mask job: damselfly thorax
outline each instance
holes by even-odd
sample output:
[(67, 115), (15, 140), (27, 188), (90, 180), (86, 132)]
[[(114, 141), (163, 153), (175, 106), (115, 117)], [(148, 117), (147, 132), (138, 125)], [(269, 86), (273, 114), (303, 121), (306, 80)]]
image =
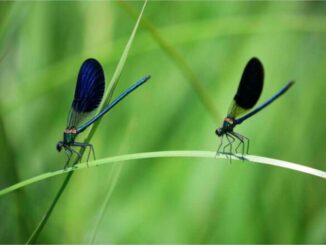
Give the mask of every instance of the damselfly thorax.
[(222, 127), (218, 128), (217, 130), (216, 128), (216, 135), (220, 137), (224, 135), (224, 134), (228, 132), (232, 132), (234, 127), (237, 126), (234, 123), (234, 118), (228, 117), (226, 117), (223, 122)]

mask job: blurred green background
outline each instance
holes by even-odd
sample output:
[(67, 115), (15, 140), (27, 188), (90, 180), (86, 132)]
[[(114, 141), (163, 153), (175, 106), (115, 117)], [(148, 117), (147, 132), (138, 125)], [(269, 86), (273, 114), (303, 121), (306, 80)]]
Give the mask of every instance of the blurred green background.
[[(294, 79), (297, 83), (287, 94), (268, 108), (236, 129), (251, 139), (250, 154), (286, 160), (325, 170), (326, 124), (326, 2), (170, 2), (148, 2), (144, 15), (171, 48), (162, 47), (144, 26), (140, 26), (116, 91), (115, 96), (144, 75), (151, 74), (153, 78), (103, 118), (92, 140), (98, 159), (121, 154), (167, 150), (216, 150), (219, 140), (214, 133), (216, 127), (220, 126), (235, 92), (245, 64), (253, 56), (259, 57), (265, 66), (265, 83), (260, 102), (270, 97), (288, 81)], [(326, 243), (326, 186), (324, 180), (285, 169), (243, 162), (217, 159), (171, 159), (135, 160), (124, 164), (117, 184), (97, 233), (96, 243)], [(95, 57), (103, 64), (108, 84), (136, 20), (117, 2), (0, 2), (0, 189), (20, 181), (45, 172), (62, 168), (67, 156), (55, 150), (55, 145), (62, 137), (74, 91), (77, 74), (81, 63), (88, 57)], [(111, 165), (76, 172), (39, 238), (38, 243), (88, 243), (108, 188)], [(0, 243), (24, 243), (49, 206), (65, 177), (61, 175), (32, 185), (0, 197)], [(197, 77), (208, 95), (204, 98), (214, 105), (217, 115), (212, 115), (203, 104), (189, 81), (189, 75), (169, 53), (176, 51)], [(130, 7), (139, 12), (143, 2), (129, 2)]]

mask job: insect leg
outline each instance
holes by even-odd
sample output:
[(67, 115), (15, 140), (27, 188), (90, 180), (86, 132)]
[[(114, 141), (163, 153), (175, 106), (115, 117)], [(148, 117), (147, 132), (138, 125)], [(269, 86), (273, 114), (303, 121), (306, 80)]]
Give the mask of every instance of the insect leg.
[(249, 140), (250, 142), (249, 138), (248, 138), (244, 136), (243, 137), (247, 142), (247, 147), (246, 154), (250, 153), (249, 152)]
[(86, 143), (75, 142), (71, 145), (76, 146), (86, 149), (88, 147), (89, 147), (89, 151), (87, 159), (87, 165), (88, 167), (88, 162), (90, 155), (91, 151), (93, 154), (95, 160), (95, 152), (92, 144)]
[(68, 163), (70, 161), (72, 153), (70, 149), (66, 148), (64, 148), (66, 154), (68, 159), (67, 162)]
[(94, 148), (92, 144), (89, 144), (90, 150), (91, 152), (92, 150), (93, 157), (95, 161), (96, 158)]
[(229, 135), (227, 136), (231, 138), (230, 150), (230, 154), (232, 154), (232, 146), (235, 141), (235, 139), (232, 135), (228, 133), (227, 135)]
[(73, 152), (74, 153), (78, 156), (76, 160), (77, 163), (81, 158), (81, 154), (69, 146), (66, 146), (64, 147), (66, 152), (67, 150), (70, 154), (69, 156), (67, 152), (68, 159), (64, 167), (65, 170), (69, 165)]
[(226, 147), (227, 148), (230, 144), (230, 140), (227, 134), (225, 135), (228, 142), (223, 148), (223, 154), (225, 154)]
[(218, 154), (219, 152), (220, 154), (220, 149), (223, 144), (223, 141), (224, 135), (221, 136), (221, 141), (217, 150), (216, 153), (215, 158)]
[(69, 165), (72, 154), (72, 150), (68, 147), (64, 147), (64, 149), (68, 159), (67, 160), (66, 164), (64, 165), (64, 169), (66, 169)]
[(81, 157), (82, 157), (80, 153), (72, 148), (69, 147), (70, 150), (75, 153), (78, 157), (76, 160), (76, 164), (78, 161), (81, 161)]
[(232, 144), (233, 144), (235, 140), (234, 137), (227, 133), (226, 135), (227, 141), (228, 139), (228, 144), (224, 146), (226, 147), (223, 148), (223, 153), (226, 154), (225, 151), (225, 150), (229, 145), (230, 150), (229, 154), (230, 156), (230, 160), (231, 162), (232, 148)]
[(242, 146), (242, 161), (244, 158), (244, 149), (245, 147), (244, 136), (241, 135), (235, 132), (230, 133), (240, 141), (237, 147), (236, 148), (236, 153), (238, 153), (238, 151), (237, 151), (241, 144)]
[(246, 151), (243, 152), (246, 152), (247, 155), (249, 151), (249, 138), (248, 138), (244, 136), (239, 134), (240, 133), (233, 132), (234, 134), (241, 138), (242, 138), (242, 139), (245, 145), (246, 142), (247, 144)]

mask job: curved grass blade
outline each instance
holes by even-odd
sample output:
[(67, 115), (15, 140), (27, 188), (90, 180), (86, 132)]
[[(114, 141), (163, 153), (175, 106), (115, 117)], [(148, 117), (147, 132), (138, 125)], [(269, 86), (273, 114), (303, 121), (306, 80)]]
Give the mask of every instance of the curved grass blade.
[(303, 165), (296, 163), (281, 160), (258, 156), (250, 155), (245, 155), (243, 158), (242, 155), (228, 154), (219, 154), (216, 156), (216, 151), (161, 151), (157, 152), (150, 152), (129, 154), (111, 157), (85, 163), (81, 163), (73, 166), (66, 169), (62, 169), (42, 174), (20, 182), (1, 190), (0, 192), (0, 196), (4, 195), (21, 188), (40, 181), (60, 175), (91, 167), (96, 167), (104, 165), (109, 164), (120, 162), (144, 159), (163, 158), (174, 158), (178, 157), (185, 158), (208, 158), (217, 159), (215, 158), (225, 159), (229, 160), (230, 156), (234, 160), (246, 160), (250, 162), (274, 166), (292, 170), (321, 178), (326, 179), (326, 172), (321, 170), (316, 169)]

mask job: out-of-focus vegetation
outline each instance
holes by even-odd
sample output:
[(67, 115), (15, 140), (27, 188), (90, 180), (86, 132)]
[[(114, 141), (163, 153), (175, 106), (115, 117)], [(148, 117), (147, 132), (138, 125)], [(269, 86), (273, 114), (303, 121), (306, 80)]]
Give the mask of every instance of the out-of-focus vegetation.
[[(265, 66), (265, 86), (260, 102), (270, 97), (289, 80), (296, 79), (296, 84), (284, 97), (236, 129), (251, 139), (250, 153), (302, 163), (325, 171), (326, 126), (326, 4), (321, 2), (149, 2), (144, 14), (169, 45), (178, 52), (198, 78), (208, 95), (206, 99), (215, 105), (219, 120), (208, 111), (189, 82), (189, 79), (166, 49), (159, 44), (145, 27), (139, 28), (115, 94), (116, 95), (145, 74), (152, 74), (152, 79), (103, 118), (92, 140), (98, 158), (127, 153), (164, 150), (215, 150), (219, 142), (213, 131), (221, 124), (236, 89), (245, 64), (253, 56), (259, 57)], [(96, 243), (326, 243), (326, 184), (322, 179), (282, 169), (240, 162), (190, 159), (159, 159), (135, 161), (124, 165), (97, 234)], [(55, 151), (55, 144), (62, 136), (74, 91), (76, 78), (80, 64), (88, 57), (95, 57), (102, 63), (109, 81), (134, 25), (135, 21), (118, 2), (1, 2), (0, 10), (0, 189), (35, 175), (63, 167), (67, 155)], [(112, 169), (109, 165), (81, 171), (75, 174), (40, 236), (39, 243), (88, 243), (108, 188), (108, 179)], [(47, 209), (65, 176), (61, 176), (38, 183), (0, 197), (0, 243), (24, 243)], [(127, 3), (138, 12), (141, 7), (141, 2)]]

